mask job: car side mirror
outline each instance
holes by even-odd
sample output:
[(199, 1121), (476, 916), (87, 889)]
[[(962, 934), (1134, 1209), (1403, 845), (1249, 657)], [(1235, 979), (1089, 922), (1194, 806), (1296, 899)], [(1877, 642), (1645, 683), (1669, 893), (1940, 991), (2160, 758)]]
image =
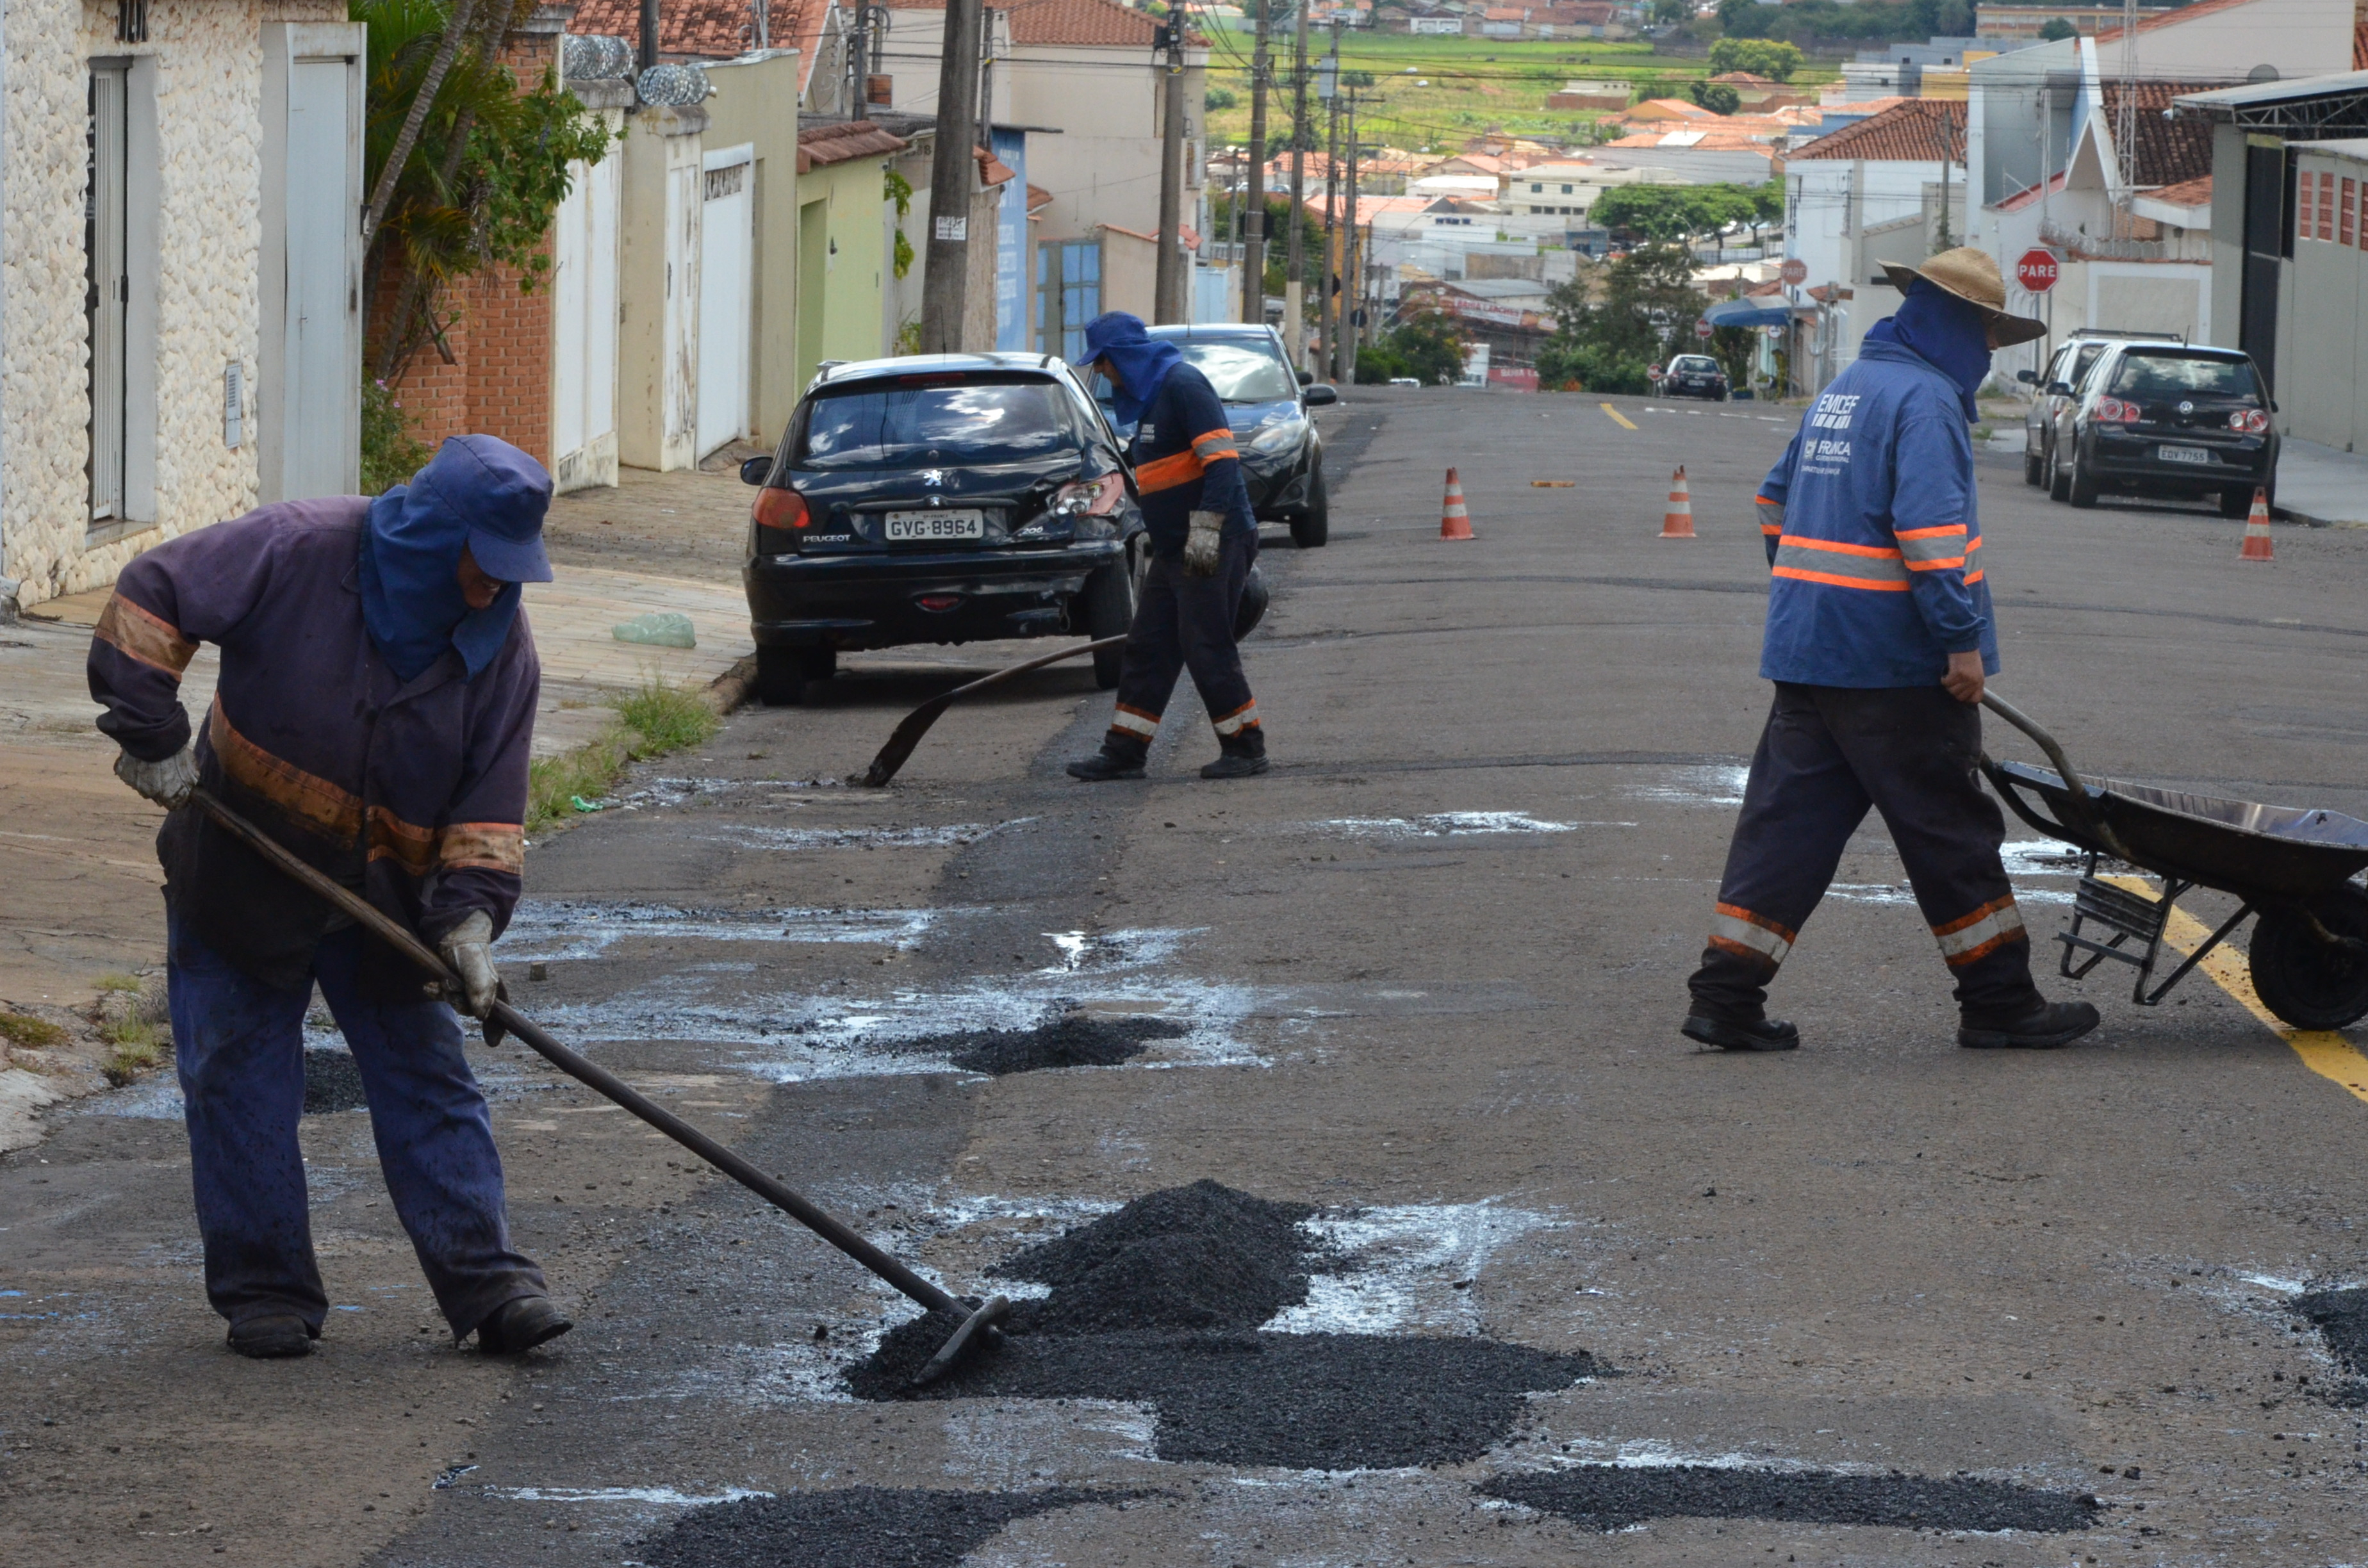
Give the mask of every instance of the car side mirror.
[(2035, 372), (2028, 368), (2017, 371), (2016, 378), (2018, 381), (2026, 384), (2035, 384), (2037, 378)]
[(1314, 373), (1306, 369), (1299, 369), (1296, 373), (1299, 384), (1304, 387), (1310, 385), (1314, 381)]
[(1306, 386), (1303, 395), (1304, 404), (1309, 407), (1326, 406), (1337, 403), (1339, 400), (1337, 389), (1331, 385), (1315, 384)]
[(772, 453), (744, 460), (739, 468), (739, 475), (745, 485), (762, 486), (769, 476), (774, 461)]
[(2059, 381), (2049, 383), (2045, 389), (2047, 395), (2068, 397), (2074, 395), (2072, 387), (2068, 383)]

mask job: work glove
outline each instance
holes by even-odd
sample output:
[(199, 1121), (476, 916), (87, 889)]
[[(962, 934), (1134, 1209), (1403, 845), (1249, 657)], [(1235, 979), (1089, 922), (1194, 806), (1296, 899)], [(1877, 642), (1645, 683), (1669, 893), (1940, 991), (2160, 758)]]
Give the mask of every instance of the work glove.
[(1204, 578), (1214, 575), (1219, 567), (1222, 551), (1223, 513), (1197, 509), (1189, 515), (1189, 530), (1183, 551), (1184, 569), (1189, 575)]
[(186, 744), (179, 752), (158, 761), (143, 761), (126, 752), (120, 754), (113, 766), (116, 776), (143, 797), (170, 810), (185, 804), (199, 783), (199, 777), (192, 748)]
[(439, 945), (441, 955), (461, 978), (461, 994), (453, 1000), (456, 1006), (472, 1017), (484, 1020), (490, 1013), (499, 993), (499, 981), (489, 953), (494, 933), (489, 915), (476, 910), (443, 937)]

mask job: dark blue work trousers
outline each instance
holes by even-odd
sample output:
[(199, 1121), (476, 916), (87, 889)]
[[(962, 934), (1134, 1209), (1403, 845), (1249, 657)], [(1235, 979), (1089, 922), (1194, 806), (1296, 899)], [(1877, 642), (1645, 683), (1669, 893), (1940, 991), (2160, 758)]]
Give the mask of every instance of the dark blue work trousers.
[(1737, 1021), (1762, 1017), (1767, 986), (1831, 881), (1846, 845), (1872, 808), (1882, 814), (1922, 914), (1956, 982), (1955, 996), (1965, 1020), (1984, 1028), (2023, 1017), (2043, 1000), (2030, 974), (2030, 944), (2000, 858), (2005, 819), (1979, 782), (1980, 712), (1939, 687), (1852, 688), (1779, 683), (1751, 767), (1702, 963), (1689, 982), (1695, 1012)]
[[(231, 1324), (268, 1312), (294, 1312), (318, 1335), (328, 1305), (312, 1244), (305, 1176), (298, 1132), (304, 1097), (302, 1024), (312, 990), (270, 987), (238, 971), (176, 919), (169, 921), (169, 995), (177, 1071), (184, 1094), (209, 1301)], [(541, 1269), (509, 1244), (502, 1174), (485, 1101), (466, 1061), (457, 1015), (440, 1000), (373, 1000), (358, 984), (365, 933), (351, 927), (321, 938), (311, 967), (359, 1071), (388, 1192), (444, 1315), (458, 1338), (512, 1299), (546, 1293)]]
[(1262, 731), (1233, 631), (1258, 545), (1254, 533), (1225, 536), (1217, 570), (1210, 576), (1197, 578), (1185, 571), (1180, 556), (1154, 555), (1147, 569), (1126, 643), (1110, 737), (1113, 749), (1145, 749), (1154, 737), (1179, 676), (1189, 670), (1214, 730), (1222, 742), (1248, 746), (1262, 756)]

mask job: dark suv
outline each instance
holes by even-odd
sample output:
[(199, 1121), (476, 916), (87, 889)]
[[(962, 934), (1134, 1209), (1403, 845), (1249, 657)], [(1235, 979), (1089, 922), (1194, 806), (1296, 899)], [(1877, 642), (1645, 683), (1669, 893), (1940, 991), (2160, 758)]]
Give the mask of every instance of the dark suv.
[(2062, 401), (2054, 421), (2045, 463), (2051, 496), (2080, 507), (2092, 507), (2104, 491), (2184, 499), (2215, 499), (2224, 517), (2245, 517), (2257, 488), (2273, 492), (2279, 440), (2271, 416), (2275, 410), (2252, 359), (2240, 350), (2205, 347), (2170, 340), (2110, 343), (2077, 389), (2059, 380), (2043, 390)]
[(1323, 473), (1323, 443), (1307, 409), (1338, 403), (1338, 391), (1292, 369), (1282, 340), (1274, 328), (1241, 323), (1153, 326), (1149, 335), (1176, 343), (1189, 363), (1204, 374), (1224, 403), (1235, 435), (1252, 509), (1260, 521), (1285, 523), (1299, 548), (1323, 547), (1328, 537), (1328, 497)]
[[(1143, 520), (1118, 438), (1077, 377), (1057, 357), (1003, 353), (912, 357), (827, 367), (799, 403), (776, 453), (743, 464), (743, 480), (763, 487), (754, 505), (745, 581), (757, 647), (758, 696), (770, 704), (799, 702), (807, 684), (831, 676), (838, 651), (1026, 637), (1121, 634), (1131, 622), (1145, 552)], [(1094, 655), (1099, 685), (1115, 687), (1121, 660), (1116, 650)]]

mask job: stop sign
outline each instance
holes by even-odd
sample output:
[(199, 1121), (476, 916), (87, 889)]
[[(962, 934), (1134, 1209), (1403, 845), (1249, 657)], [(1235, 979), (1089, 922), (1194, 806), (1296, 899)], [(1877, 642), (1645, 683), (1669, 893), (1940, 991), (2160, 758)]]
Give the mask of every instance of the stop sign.
[(1708, 340), (1713, 335), (1713, 326), (1707, 319), (1698, 318), (1694, 327), (1694, 335), (1700, 339)]
[(2022, 254), (2016, 265), (2016, 278), (2021, 287), (2031, 293), (2044, 293), (2054, 287), (2059, 277), (2059, 260), (2053, 252), (2044, 247), (2034, 247)]
[(1808, 272), (1805, 262), (1798, 258), (1791, 258), (1782, 263), (1779, 274), (1781, 281), (1787, 286), (1798, 286), (1805, 281)]

